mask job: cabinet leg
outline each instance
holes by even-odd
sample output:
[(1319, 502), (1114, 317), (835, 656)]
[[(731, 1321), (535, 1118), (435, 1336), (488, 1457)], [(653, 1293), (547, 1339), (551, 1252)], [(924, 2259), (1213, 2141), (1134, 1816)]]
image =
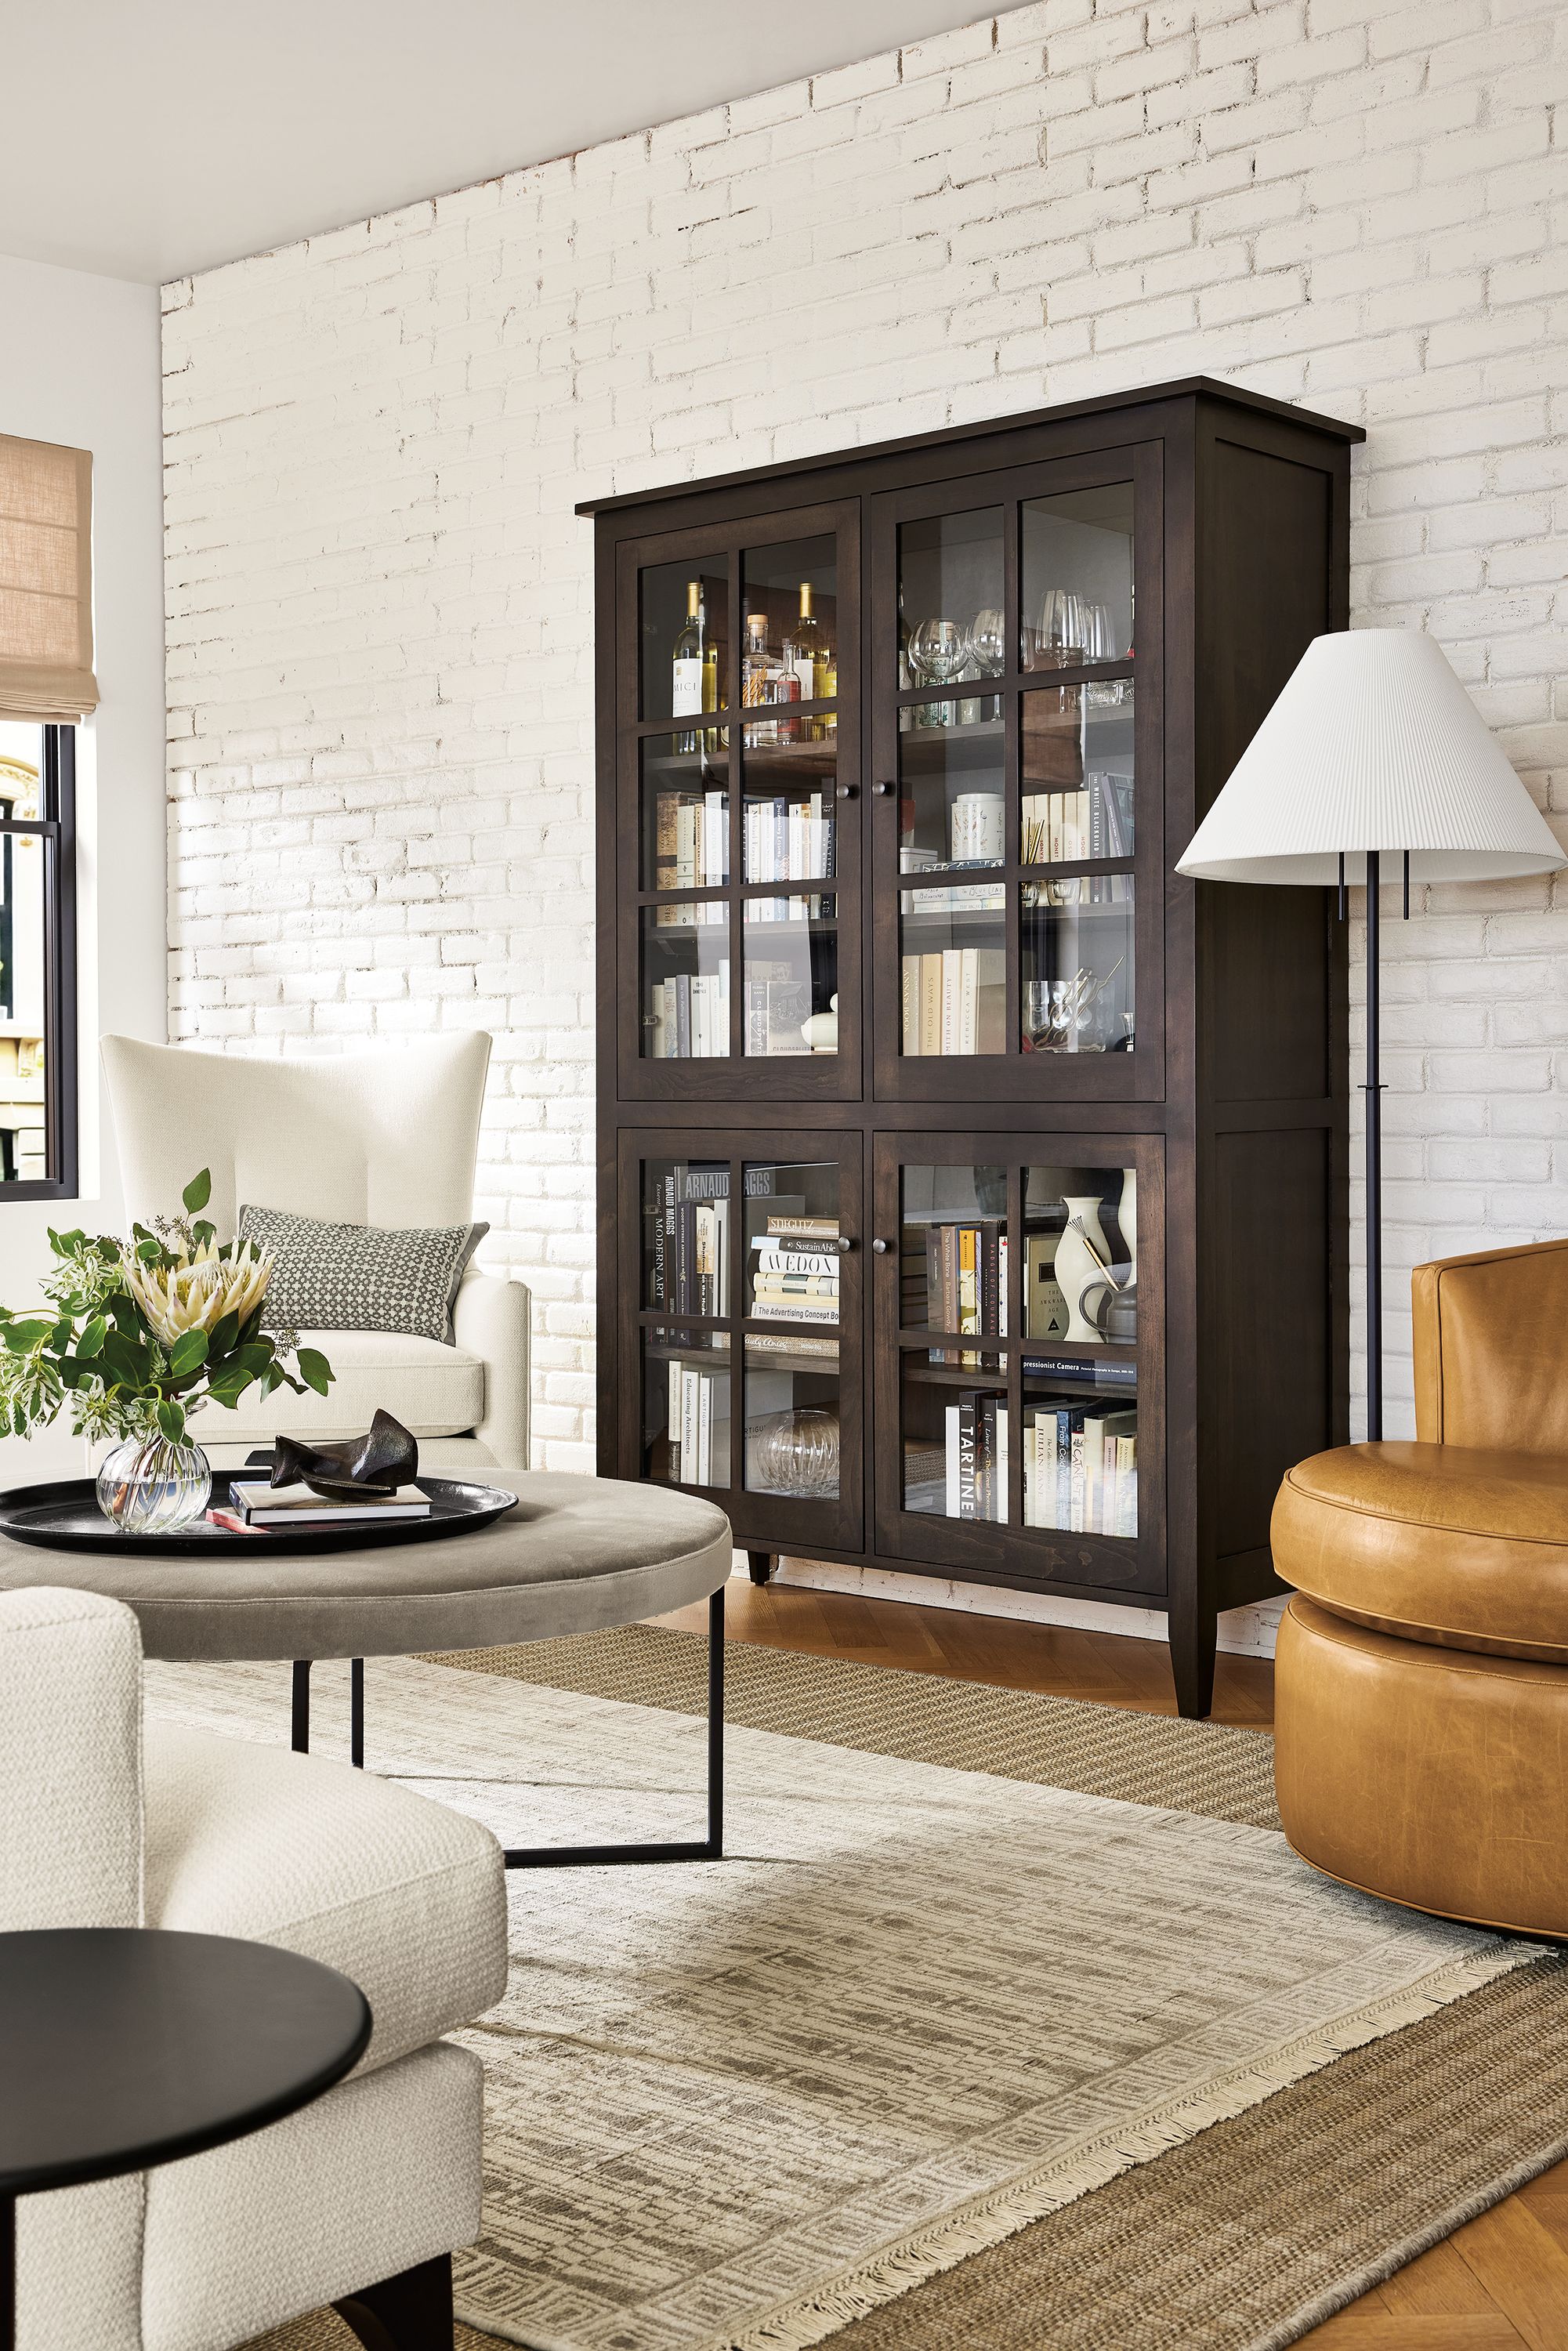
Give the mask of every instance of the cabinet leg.
[(768, 1552), (748, 1551), (747, 1554), (749, 1576), (754, 1585), (764, 1586), (769, 1583), (777, 1565), (777, 1555)]
[(1184, 1624), (1171, 1623), (1170, 1653), (1179, 1715), (1190, 1719), (1206, 1719), (1212, 1709), (1217, 1649), (1217, 1620), (1213, 1611), (1204, 1611)]

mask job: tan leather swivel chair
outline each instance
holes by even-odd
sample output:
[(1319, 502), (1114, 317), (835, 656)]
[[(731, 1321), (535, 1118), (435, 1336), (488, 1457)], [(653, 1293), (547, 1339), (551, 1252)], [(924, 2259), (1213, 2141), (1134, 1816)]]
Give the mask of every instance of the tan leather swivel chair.
[(1284, 1833), (1302, 1857), (1338, 1879), (1416, 1908), (1525, 1931), (1568, 1937), (1568, 1239), (1426, 1264), (1412, 1278), (1417, 1441), (1354, 1445), (1313, 1457), (1289, 1472), (1275, 1504), (1270, 1534), (1277, 1573), (1296, 1588), (1281, 1627), (1276, 1670), (1276, 1780)]

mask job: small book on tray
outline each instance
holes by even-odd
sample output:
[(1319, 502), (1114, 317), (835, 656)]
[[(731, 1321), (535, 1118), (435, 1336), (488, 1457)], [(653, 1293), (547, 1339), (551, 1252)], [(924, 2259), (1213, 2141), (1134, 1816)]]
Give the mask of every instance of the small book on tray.
[(247, 1526), (336, 1525), (429, 1516), (432, 1507), (428, 1497), (417, 1485), (407, 1484), (382, 1497), (368, 1493), (352, 1500), (337, 1500), (322, 1496), (298, 1482), (275, 1488), (264, 1482), (243, 1482), (235, 1479), (230, 1488), (232, 1507)]

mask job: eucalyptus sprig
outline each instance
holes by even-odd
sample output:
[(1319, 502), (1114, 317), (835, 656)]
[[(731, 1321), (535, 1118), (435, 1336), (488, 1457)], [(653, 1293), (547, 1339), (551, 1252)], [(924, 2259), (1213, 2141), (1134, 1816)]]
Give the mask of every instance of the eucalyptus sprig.
[(324, 1354), (298, 1344), (293, 1333), (262, 1328), (274, 1254), (247, 1241), (217, 1242), (215, 1228), (201, 1215), (212, 1196), (210, 1171), (204, 1169), (183, 1189), (182, 1215), (133, 1226), (131, 1242), (74, 1231), (48, 1234), (56, 1262), (40, 1284), (53, 1314), (20, 1313), (0, 1306), (0, 1432), (26, 1437), (54, 1419), (68, 1400), (73, 1428), (83, 1436), (183, 1438), (188, 1416), (212, 1401), (232, 1409), (253, 1385), (261, 1402), (280, 1387), (324, 1395), (334, 1375)]

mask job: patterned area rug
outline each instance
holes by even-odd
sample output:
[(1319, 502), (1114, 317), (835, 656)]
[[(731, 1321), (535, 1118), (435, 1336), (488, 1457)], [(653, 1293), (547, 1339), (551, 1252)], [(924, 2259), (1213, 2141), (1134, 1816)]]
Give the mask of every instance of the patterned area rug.
[[(587, 2351), (790, 2351), (849, 2325), (852, 2341), (895, 2295), (900, 2351), (916, 2302), (1056, 2213), (1369, 2043), (1502, 1977), (1530, 1949), (1398, 1914), (1315, 1878), (1265, 1829), (741, 1727), (732, 1736), (730, 1860), (722, 1868), (547, 1875), (514, 1882), (514, 1974), (507, 2002), (476, 2035), (491, 2077), (490, 2168), (497, 2186), (482, 2245), (461, 2263), (464, 2314), (503, 2340)], [(411, 1660), (373, 1668), (371, 1756), (518, 1836), (689, 1834), (700, 1775), (700, 1727), (689, 1718), (486, 1673), (467, 1675), (461, 1703), (446, 1669)], [(149, 1674), (152, 1705), (258, 1736), (283, 1733), (287, 1673), (262, 1667), (156, 1667)], [(962, 2317), (932, 2341), (993, 2340)], [(1162, 2342), (1218, 2339), (1171, 2330), (1166, 2305)], [(1144, 1728), (1152, 1719), (1071, 1712)]]

